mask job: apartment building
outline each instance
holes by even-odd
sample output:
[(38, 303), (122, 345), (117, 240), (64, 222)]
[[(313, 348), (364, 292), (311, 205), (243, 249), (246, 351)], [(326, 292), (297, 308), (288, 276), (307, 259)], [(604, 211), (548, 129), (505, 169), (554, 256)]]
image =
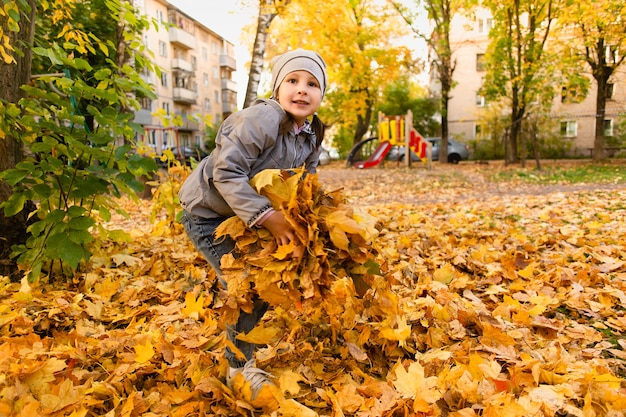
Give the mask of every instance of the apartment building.
[(155, 74), (145, 74), (146, 79), (154, 88), (157, 98), (153, 100), (146, 98), (141, 100), (141, 109), (136, 112), (134, 121), (144, 126), (144, 136), (140, 140), (159, 154), (166, 148), (187, 147), (194, 149), (203, 148), (204, 132), (207, 122), (217, 126), (229, 115), (235, 111), (237, 106), (237, 85), (233, 78), (236, 66), (234, 45), (178, 8), (164, 0), (136, 0), (135, 4), (142, 14), (161, 23), (170, 23), (170, 28), (163, 26), (156, 29), (153, 25), (144, 35), (144, 42), (148, 49), (153, 52), (155, 64), (161, 68), (160, 78)]
[[(450, 39), (456, 66), (454, 74), (455, 85), (452, 90), (448, 109), (449, 129), (451, 137), (466, 142), (484, 137), (489, 134), (488, 128), (485, 124), (485, 117), (489, 110), (489, 104), (479, 93), (487, 69), (484, 60), (489, 40), (488, 34), (494, 22), (488, 9), (477, 7), (470, 16), (456, 15), (452, 21)], [(590, 156), (595, 134), (596, 86), (590, 74), (591, 87), (585, 99), (577, 103), (569, 102), (566, 96), (556, 95), (550, 114), (554, 128), (553, 134), (561, 136), (571, 143), (571, 156)], [(626, 116), (626, 66), (622, 66), (612, 78), (606, 109), (605, 136), (616, 135), (620, 118)], [(437, 81), (434, 77), (431, 82), (431, 88), (435, 91), (440, 91)], [(589, 73), (588, 67), (582, 64), (580, 72)]]

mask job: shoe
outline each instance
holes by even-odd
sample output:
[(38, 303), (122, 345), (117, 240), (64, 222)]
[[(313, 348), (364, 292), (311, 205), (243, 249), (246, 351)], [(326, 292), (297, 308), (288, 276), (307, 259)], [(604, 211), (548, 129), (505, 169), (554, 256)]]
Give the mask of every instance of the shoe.
[[(253, 359), (245, 363), (244, 367), (237, 368), (229, 367), (226, 378), (226, 384), (231, 391), (235, 385), (240, 387), (245, 384), (245, 382), (249, 383), (250, 394), (251, 400), (255, 400), (257, 396), (263, 387), (269, 385), (276, 385), (269, 379), (273, 376), (270, 373), (256, 367), (256, 361)], [(235, 380), (238, 374), (241, 374), (244, 380), (236, 384), (235, 384)]]

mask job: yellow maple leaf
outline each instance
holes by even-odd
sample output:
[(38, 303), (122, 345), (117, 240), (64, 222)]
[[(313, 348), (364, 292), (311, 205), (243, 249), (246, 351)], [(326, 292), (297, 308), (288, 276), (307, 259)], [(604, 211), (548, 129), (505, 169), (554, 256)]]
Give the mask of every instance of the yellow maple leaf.
[(299, 374), (288, 369), (279, 376), (279, 385), (282, 391), (288, 393), (292, 395), (296, 395), (300, 392), (301, 388), (299, 382), (305, 379)]
[(428, 412), (433, 404), (442, 397), (441, 392), (436, 388), (438, 380), (437, 376), (425, 377), (424, 369), (419, 362), (412, 362), (406, 370), (400, 361), (392, 368), (396, 378), (393, 384), (397, 391), (403, 395), (414, 399), (414, 412)]
[(526, 266), (526, 267), (516, 272), (522, 277), (528, 279), (532, 279), (534, 275), (534, 271), (536, 267), (535, 263), (531, 263)]
[(411, 326), (407, 322), (405, 316), (400, 316), (397, 321), (397, 328), (385, 327), (380, 330), (380, 335), (385, 339), (390, 340), (399, 341), (401, 346), (403, 346), (410, 335), (411, 331)]
[(279, 245), (276, 250), (276, 251), (271, 255), (277, 259), (282, 260), (289, 258), (294, 252), (296, 248), (296, 244), (293, 240), (288, 243), (289, 244)]
[(433, 275), (433, 279), (444, 284), (448, 284), (454, 279), (456, 270), (451, 264), (446, 262), (436, 270), (434, 271)]
[(287, 399), (280, 402), (280, 415), (284, 417), (317, 417), (320, 415), (318, 413), (302, 404), (299, 403), (293, 399)]
[(237, 339), (250, 343), (259, 344), (268, 344), (276, 341), (281, 330), (275, 327), (265, 327), (262, 323), (254, 327), (249, 333), (241, 334), (237, 335)]
[(155, 350), (151, 342), (151, 340), (147, 340), (145, 344), (138, 343), (133, 347), (136, 353), (135, 358), (136, 363), (143, 363), (147, 362), (152, 359), (155, 353)]
[(196, 298), (193, 293), (189, 292), (185, 294), (185, 306), (182, 310), (182, 312), (185, 316), (193, 318), (197, 320), (204, 315), (204, 310), (203, 305), (204, 301), (204, 297), (200, 294), (196, 300)]

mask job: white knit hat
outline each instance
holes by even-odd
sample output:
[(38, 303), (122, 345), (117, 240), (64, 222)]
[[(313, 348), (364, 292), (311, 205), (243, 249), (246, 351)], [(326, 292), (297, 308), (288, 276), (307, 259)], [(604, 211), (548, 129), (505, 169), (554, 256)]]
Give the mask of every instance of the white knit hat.
[(289, 73), (300, 70), (304, 70), (312, 74), (317, 80), (320, 86), (322, 93), (322, 99), (325, 93), (327, 83), (326, 64), (322, 57), (317, 53), (312, 51), (299, 48), (295, 50), (290, 51), (276, 57), (272, 60), (273, 64), (271, 85), (272, 89), (272, 97), (276, 97), (278, 88), (284, 79)]

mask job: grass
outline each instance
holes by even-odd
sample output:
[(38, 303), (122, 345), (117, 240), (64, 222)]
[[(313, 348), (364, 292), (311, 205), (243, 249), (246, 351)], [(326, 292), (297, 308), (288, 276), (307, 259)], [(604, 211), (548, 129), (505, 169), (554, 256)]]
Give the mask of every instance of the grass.
[(612, 164), (586, 164), (556, 165), (544, 167), (541, 171), (534, 168), (514, 168), (499, 170), (495, 172), (491, 175), (491, 181), (498, 182), (517, 181), (534, 184), (568, 184), (591, 183), (626, 183), (626, 164), (610, 163)]

